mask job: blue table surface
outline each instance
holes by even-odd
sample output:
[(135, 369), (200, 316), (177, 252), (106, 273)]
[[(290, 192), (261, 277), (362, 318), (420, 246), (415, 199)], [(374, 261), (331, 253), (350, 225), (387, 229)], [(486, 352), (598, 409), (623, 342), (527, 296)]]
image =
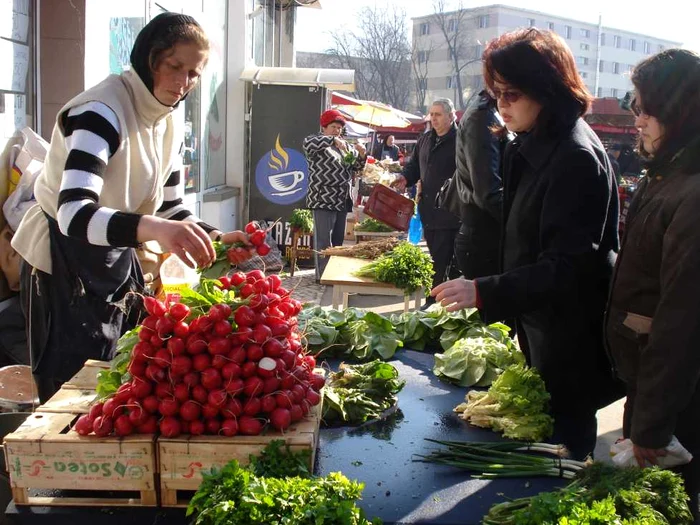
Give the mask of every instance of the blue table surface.
[[(436, 446), (423, 438), (471, 441), (492, 441), (502, 439), (492, 431), (469, 426), (452, 409), (464, 400), (466, 389), (443, 382), (432, 374), (433, 354), (401, 349), (391, 361), (407, 384), (399, 395), (398, 409), (385, 419), (358, 427), (321, 428), (315, 470), (318, 475), (338, 471), (365, 484), (363, 498), (359, 503), (369, 518), (379, 517), (387, 524), (409, 524), (464, 525), (479, 524), (492, 504), (553, 489), (564, 484), (563, 480), (548, 478), (479, 480), (471, 478), (466, 472), (446, 466), (414, 461), (416, 454), (426, 454)], [(8, 516), (20, 523), (36, 524), (87, 523), (99, 518), (100, 525), (122, 524), (126, 515), (133, 525), (152, 523), (186, 523), (183, 510), (135, 507), (100, 509), (81, 507), (17, 507), (11, 502), (7, 509)], [(337, 369), (338, 361), (330, 360), (331, 369)]]

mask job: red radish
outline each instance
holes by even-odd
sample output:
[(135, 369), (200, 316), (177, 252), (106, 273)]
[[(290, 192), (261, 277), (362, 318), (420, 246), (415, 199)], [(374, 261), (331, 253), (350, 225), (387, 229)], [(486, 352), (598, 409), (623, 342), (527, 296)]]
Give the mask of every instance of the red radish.
[(151, 338), (157, 333), (153, 330), (145, 327), (142, 327), (138, 334), (139, 341), (143, 341), (150, 342)]
[(178, 436), (181, 432), (181, 423), (177, 418), (173, 417), (165, 417), (160, 421), (159, 428), (161, 433), (163, 437), (168, 438), (173, 438)]
[(227, 437), (231, 437), (235, 436), (238, 432), (238, 422), (234, 419), (226, 419), (222, 422), (220, 431), (223, 435)]
[(238, 419), (239, 427), (239, 432), (244, 435), (258, 435), (262, 432), (263, 426), (261, 422), (257, 419), (253, 417), (247, 416), (243, 416)]
[(244, 298), (247, 298), (255, 293), (254, 289), (250, 283), (245, 283), (241, 288), (239, 292), (239, 295)]
[(220, 408), (216, 406), (208, 404), (204, 404), (201, 409), (202, 413), (202, 418), (206, 420), (216, 418), (220, 411)]
[(192, 362), (192, 366), (194, 370), (201, 372), (205, 370), (211, 366), (211, 355), (204, 353), (198, 354), (193, 357)]
[(189, 373), (192, 369), (193, 364), (191, 358), (185, 355), (180, 355), (172, 359), (171, 367), (170, 369), (172, 374), (176, 376), (184, 376)]
[(170, 305), (169, 311), (169, 315), (176, 321), (181, 321), (187, 317), (190, 313), (190, 308), (186, 305), (182, 303), (174, 303)]
[(190, 390), (188, 386), (184, 383), (176, 383), (173, 388), (173, 394), (174, 398), (178, 400), (180, 403), (184, 403), (190, 399)]
[(221, 408), (221, 413), (224, 418), (236, 418), (242, 414), (242, 406), (239, 400), (234, 398), (229, 398), (222, 409)]
[(115, 418), (123, 413), (123, 407), (119, 406), (122, 404), (115, 398), (113, 397), (105, 401), (102, 410), (102, 415), (111, 418)]
[(263, 324), (256, 324), (253, 328), (253, 338), (254, 342), (260, 345), (264, 344), (266, 341), (272, 337), (272, 332), (269, 327)]
[(233, 363), (240, 365), (246, 361), (247, 355), (246, 351), (243, 346), (236, 346), (231, 349), (228, 355), (228, 359)]
[(221, 309), (219, 304), (213, 304), (210, 308), (206, 316), (214, 323), (225, 319), (229, 316), (224, 316), (224, 311)]
[(215, 334), (222, 337), (226, 336), (232, 332), (232, 328), (231, 323), (226, 320), (217, 321), (214, 325), (213, 330)]
[(232, 362), (227, 362), (221, 370), (222, 377), (226, 380), (237, 378), (241, 376), (242, 372), (240, 365), (236, 363)]
[(263, 257), (268, 255), (270, 253), (271, 249), (271, 247), (266, 243), (264, 242), (262, 243), (256, 247), (256, 250), (257, 254)]
[(201, 372), (201, 385), (205, 388), (210, 391), (219, 388), (222, 384), (222, 379), (221, 375), (217, 369), (213, 368), (207, 368)]
[(290, 327), (288, 322), (280, 318), (276, 317), (268, 317), (267, 324), (271, 329), (273, 336), (282, 336), (286, 337), (290, 331)]
[(159, 334), (153, 334), (149, 340), (150, 344), (156, 349), (158, 349), (162, 347), (165, 340), (158, 335)]
[(191, 422), (180, 419), (179, 421), (181, 426), (181, 433), (184, 434), (189, 434), (190, 432), (190, 423)]
[(113, 429), (113, 419), (105, 415), (99, 416), (93, 421), (93, 432), (99, 437), (105, 437), (110, 435)]
[(158, 421), (155, 416), (150, 416), (143, 424), (137, 427), (136, 431), (141, 434), (152, 434), (158, 431)]
[(254, 376), (257, 372), (257, 363), (250, 361), (248, 361), (243, 364), (242, 369), (242, 377), (246, 379)]
[(250, 235), (257, 231), (260, 227), (259, 223), (255, 221), (250, 221), (252, 222), (247, 223), (245, 227), (245, 232)]
[(154, 382), (159, 382), (165, 380), (166, 376), (165, 371), (160, 367), (155, 364), (149, 364), (145, 370), (145, 377)]
[[(227, 354), (230, 350), (230, 340), (224, 337), (226, 334), (217, 333), (218, 337), (214, 337), (209, 343), (209, 353), (212, 355), (222, 355)], [(226, 321), (221, 321), (221, 323), (225, 323), (228, 327), (230, 333), (231, 325)]]
[[(279, 297), (286, 298), (290, 295), (290, 292), (286, 289), (284, 287), (280, 286), (276, 291), (277, 294), (281, 296)], [(293, 300), (291, 298), (287, 300), (289, 301)]]
[(180, 417), (186, 421), (193, 421), (198, 419), (201, 413), (201, 409), (199, 404), (192, 400), (186, 400), (181, 406), (179, 410)]
[(173, 328), (173, 334), (177, 337), (181, 338), (185, 338), (189, 335), (190, 331), (189, 325), (183, 321), (177, 321)]
[(257, 362), (265, 356), (262, 346), (259, 344), (247, 344), (246, 347), (246, 351), (247, 361)]
[(207, 433), (214, 435), (218, 434), (219, 431), (221, 427), (220, 421), (218, 419), (212, 418), (211, 419), (207, 419), (207, 420), (205, 424)]
[(151, 315), (147, 317), (141, 322), (141, 326), (144, 327), (148, 328), (154, 331), (155, 333), (156, 328), (156, 324), (160, 317), (153, 315)]
[(208, 346), (206, 340), (199, 334), (193, 334), (188, 337), (186, 344), (186, 349), (189, 354), (195, 355), (203, 353), (207, 351)]
[(246, 379), (244, 383), (244, 394), (249, 397), (257, 396), (263, 393), (264, 382), (259, 376), (253, 376)]
[(303, 351), (303, 347), (299, 340), (293, 339), (287, 339), (289, 346), (290, 344), (290, 349), (293, 353), (297, 354)]
[(149, 342), (144, 341), (140, 341), (133, 346), (132, 353), (132, 360), (145, 362), (152, 358), (155, 354), (155, 349), (151, 346)]
[(299, 404), (305, 397), (306, 395), (306, 391), (301, 384), (297, 384), (292, 387), (291, 391), (293, 403)]
[(206, 428), (204, 422), (200, 420), (194, 420), (190, 422), (190, 426), (189, 431), (191, 435), (196, 436), (204, 434)]
[(122, 415), (114, 420), (114, 427), (115, 433), (119, 436), (126, 436), (132, 434), (134, 429), (134, 425), (132, 424), (128, 415)]
[(171, 382), (163, 381), (156, 384), (154, 393), (156, 397), (160, 399), (168, 397), (172, 397), (173, 393), (173, 388)]
[(273, 395), (267, 395), (261, 398), (261, 411), (268, 414), (277, 408), (277, 404)]
[(266, 295), (267, 295), (270, 307), (276, 307), (280, 304), (281, 304), (282, 299), (278, 294), (273, 291), (269, 291)]
[(306, 396), (306, 400), (313, 406), (315, 406), (319, 404), (321, 400), (321, 397), (319, 393), (314, 390), (314, 389), (311, 388), (307, 391)]
[[(139, 427), (147, 421), (149, 417), (149, 413), (138, 404), (130, 407), (128, 417), (130, 422), (134, 428)], [(115, 423), (116, 426), (116, 420)]]
[(158, 412), (159, 403), (159, 399), (154, 395), (149, 395), (143, 399), (142, 404), (143, 407), (147, 412), (152, 414)]
[(282, 431), (288, 429), (291, 424), (291, 414), (289, 409), (278, 407), (270, 414), (270, 422), (275, 429)]
[(92, 421), (102, 414), (103, 407), (103, 403), (97, 403), (91, 407), (88, 413), (88, 418)]
[(119, 386), (118, 390), (114, 395), (115, 400), (120, 404), (125, 404), (132, 395), (132, 384), (128, 382)]
[(228, 393), (235, 396), (242, 392), (244, 387), (244, 383), (243, 379), (239, 378), (235, 378), (230, 380), (225, 383), (224, 388), (226, 391)]
[(318, 392), (324, 387), (325, 383), (325, 377), (319, 374), (313, 373), (309, 375), (309, 382), (311, 387)]
[(163, 368), (170, 366), (172, 358), (171, 353), (165, 348), (160, 348), (156, 353), (151, 363)]
[(265, 279), (266, 277), (263, 271), (258, 269), (257, 269), (247, 272), (246, 277), (252, 278), (256, 281), (261, 279)]
[(183, 338), (176, 336), (169, 339), (167, 343), (167, 348), (171, 353), (174, 357), (182, 355), (186, 353), (185, 342), (186, 337)]
[(221, 283), (220, 288), (224, 290), (227, 290), (231, 288), (231, 279), (226, 276), (222, 276), (217, 279)]
[(235, 332), (229, 337), (231, 339), (231, 343), (234, 347), (240, 345), (247, 343), (252, 337), (252, 330), (251, 326), (239, 326)]
[(256, 397), (250, 397), (243, 405), (243, 414), (250, 416), (255, 416), (261, 412), (261, 402), (260, 398)]
[(292, 404), (293, 404), (291, 391), (287, 390), (282, 391), (275, 394), (275, 400), (278, 406), (284, 408), (291, 408)]
[(280, 373), (287, 371), (287, 366), (283, 360), (279, 357), (274, 359), (277, 363), (277, 376), (281, 376), (282, 374)]
[(86, 436), (93, 432), (93, 425), (94, 421), (90, 418), (88, 414), (83, 414), (85, 415), (80, 416), (73, 427), (79, 435)]
[(205, 333), (210, 331), (214, 323), (208, 316), (200, 316), (198, 326), (200, 333)]
[(173, 319), (164, 315), (156, 324), (156, 331), (159, 336), (164, 339), (172, 333), (175, 324)]
[(207, 402), (208, 395), (208, 391), (203, 385), (199, 384), (192, 388), (191, 395), (193, 399), (201, 404), (203, 404)]
[(241, 272), (237, 272), (230, 276), (232, 286), (238, 287), (246, 281), (246, 275)]
[(221, 370), (225, 367), (224, 366), (230, 362), (227, 356), (225, 355), (220, 354), (218, 355), (214, 355), (212, 359), (212, 367)]
[(292, 422), (296, 422), (301, 420), (304, 416), (304, 414), (301, 405), (297, 404), (293, 404), (291, 408), (289, 409), (290, 411), (291, 418)]
[(280, 356), (284, 362), (286, 366), (286, 368), (290, 370), (294, 367), (297, 354), (290, 350), (283, 350)]
[(248, 306), (242, 305), (235, 311), (234, 315), (234, 319), (239, 328), (243, 326), (250, 326), (253, 324), (255, 315), (254, 311)]
[(277, 366), (277, 362), (273, 359), (269, 357), (263, 357), (258, 363), (258, 368), (257, 373), (260, 378), (266, 379), (274, 376)]
[(305, 399), (300, 404), (302, 410), (303, 416), (305, 416), (310, 412), (311, 408), (311, 404)]
[(253, 284), (254, 291), (258, 294), (265, 295), (269, 293), (270, 291), (270, 287), (269, 283), (266, 279), (262, 279), (257, 281)]
[(191, 371), (184, 376), (182, 380), (184, 384), (191, 388), (199, 385), (200, 381), (200, 377), (199, 373), (195, 371)]
[(281, 286), (282, 282), (282, 280), (278, 274), (271, 274), (266, 278), (270, 286), (270, 291), (275, 292), (276, 292), (279, 287)]
[(316, 367), (316, 360), (314, 356), (308, 354), (303, 357), (303, 361), (309, 371), (313, 371)]
[(161, 399), (159, 403), (159, 412), (164, 416), (173, 416), (178, 414), (180, 408), (180, 404), (178, 400), (173, 397), (171, 398)]
[(150, 315), (154, 315), (159, 317), (164, 316), (167, 310), (165, 304), (158, 300), (153, 297), (145, 296), (143, 299), (145, 309)]
[(273, 358), (281, 357), (284, 347), (282, 343), (278, 339), (270, 338), (264, 343), (263, 348), (264, 354), (266, 357)]
[(266, 236), (266, 232), (262, 230), (258, 230), (250, 234), (249, 240), (252, 245), (258, 247), (264, 243)]
[(277, 309), (281, 312), (283, 313), (283, 317), (285, 318), (292, 317), (294, 308), (288, 303), (284, 301), (277, 305)]
[(226, 391), (222, 389), (214, 390), (209, 392), (208, 397), (208, 404), (220, 408), (224, 405), (227, 399), (227, 395)]
[(271, 377), (264, 380), (263, 393), (266, 394), (270, 394), (277, 391), (279, 387), (280, 381), (277, 377)]
[(254, 294), (250, 296), (250, 300), (249, 305), (253, 310), (257, 312), (261, 312), (268, 307), (269, 303), (267, 296), (260, 294)]

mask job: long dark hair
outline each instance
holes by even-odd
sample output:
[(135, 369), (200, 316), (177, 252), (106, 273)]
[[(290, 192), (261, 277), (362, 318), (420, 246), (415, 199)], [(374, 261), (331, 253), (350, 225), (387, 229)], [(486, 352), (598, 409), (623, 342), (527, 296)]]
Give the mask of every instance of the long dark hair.
[(700, 54), (684, 49), (669, 49), (645, 59), (635, 67), (631, 78), (636, 91), (634, 102), (643, 113), (656, 118), (663, 127), (663, 135), (653, 157), (644, 148), (640, 138), (638, 144), (639, 153), (646, 159), (650, 172), (673, 163), (674, 168), (688, 173), (698, 171), (700, 159), (700, 74)]
[(555, 135), (572, 126), (576, 119), (586, 113), (590, 105), (592, 98), (578, 72), (573, 55), (562, 38), (550, 31), (529, 28), (506, 33), (489, 42), (483, 54), (483, 68), (485, 84), (492, 93), (495, 81), (501, 81), (521, 91), (543, 106), (538, 117), (534, 132)]

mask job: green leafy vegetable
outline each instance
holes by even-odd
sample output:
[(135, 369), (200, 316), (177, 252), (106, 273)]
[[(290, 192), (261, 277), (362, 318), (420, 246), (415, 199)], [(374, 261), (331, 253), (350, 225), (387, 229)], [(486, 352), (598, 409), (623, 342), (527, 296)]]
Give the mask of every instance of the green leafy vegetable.
[(384, 223), (372, 218), (367, 217), (355, 226), (355, 231), (362, 232), (386, 232), (386, 233), (395, 231), (395, 229), (389, 226)]
[(381, 256), (377, 260), (362, 267), (354, 274), (363, 277), (370, 277), (378, 281), (392, 284), (406, 293), (410, 294), (421, 288), (428, 294), (431, 288), (433, 272), (433, 266), (430, 257), (417, 246), (404, 241), (398, 244), (392, 251)]
[(98, 398), (102, 399), (110, 396), (115, 393), (121, 384), (129, 380), (131, 376), (127, 373), (127, 369), (131, 356), (131, 352), (133, 348), (139, 341), (138, 334), (141, 328), (140, 325), (135, 328), (124, 333), (117, 342), (114, 356), (110, 364), (110, 368), (106, 370), (100, 370), (97, 374), (97, 385), (96, 390)]
[(313, 231), (313, 218), (311, 210), (305, 209), (294, 209), (291, 215), (290, 220), (290, 226), (292, 229), (296, 229), (303, 233), (309, 233)]

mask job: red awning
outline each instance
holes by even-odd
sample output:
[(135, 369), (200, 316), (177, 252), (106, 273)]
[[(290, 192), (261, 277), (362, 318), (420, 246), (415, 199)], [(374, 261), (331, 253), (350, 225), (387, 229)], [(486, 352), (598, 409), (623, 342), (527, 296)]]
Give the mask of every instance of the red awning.
[(336, 92), (332, 92), (331, 103), (332, 106), (341, 105), (362, 105), (363, 101)]

